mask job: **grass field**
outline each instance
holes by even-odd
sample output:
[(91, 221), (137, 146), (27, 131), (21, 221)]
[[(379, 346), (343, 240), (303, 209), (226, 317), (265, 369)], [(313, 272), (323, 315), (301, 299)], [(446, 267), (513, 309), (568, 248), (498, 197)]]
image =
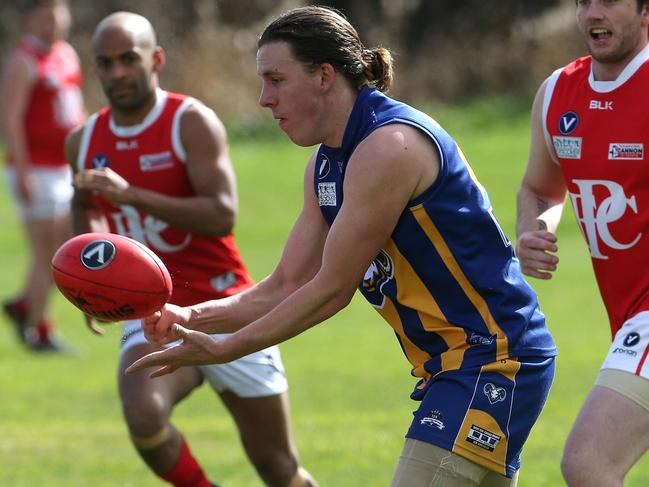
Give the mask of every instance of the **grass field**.
[[(136, 456), (127, 439), (115, 386), (118, 328), (109, 329), (106, 337), (98, 338), (86, 331), (79, 313), (57, 293), (52, 311), (63, 332), (80, 350), (78, 356), (44, 356), (31, 354), (17, 346), (7, 322), (0, 318), (0, 487), (24, 487), (40, 485), (51, 487), (141, 487), (161, 485)], [(304, 465), (319, 479), (322, 487), (379, 487), (388, 485), (415, 403), (407, 399), (414, 382), (391, 330), (369, 306), (357, 297), (349, 307), (332, 319), (281, 346), (289, 378), (294, 432)], [(533, 282), (560, 350), (556, 379), (548, 403), (525, 448), (519, 485), (523, 487), (563, 486), (559, 470), (561, 451), (572, 422), (593, 381), (609, 343), (608, 326), (583, 243), (571, 214), (567, 212), (559, 232), (561, 266), (552, 282)], [(252, 141), (236, 138), (232, 142), (232, 154), (238, 176), (241, 209), (236, 235), (252, 274), (258, 279), (271, 271), (280, 254), (283, 241), (299, 209), (303, 168), (310, 151), (292, 147), (286, 139)], [(505, 99), (475, 104), (459, 109), (436, 107), (429, 111), (455, 135), (480, 179), (488, 189), (498, 217), (509, 236), (514, 236), (514, 200), (526, 157), (528, 139), (528, 108)], [(261, 485), (243, 455), (232, 422), (212, 392), (202, 387), (178, 407), (173, 417), (211, 477), (229, 487), (255, 487)], [(19, 288), (26, 263), (22, 236), (4, 184), (0, 188), (0, 297), (7, 297)], [(649, 460), (645, 459), (631, 472), (626, 486), (649, 486)]]

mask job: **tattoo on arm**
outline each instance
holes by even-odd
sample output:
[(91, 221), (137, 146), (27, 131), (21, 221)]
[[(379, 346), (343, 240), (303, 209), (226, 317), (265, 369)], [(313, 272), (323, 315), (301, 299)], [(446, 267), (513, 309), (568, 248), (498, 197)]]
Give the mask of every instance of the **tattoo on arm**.
[[(538, 198), (537, 199), (537, 214), (540, 215), (547, 211), (549, 207), (549, 204), (545, 200)], [(539, 226), (539, 230), (547, 230), (547, 224), (544, 220), (536, 218)]]
[(546, 211), (549, 207), (549, 204), (544, 200), (540, 198), (537, 198), (537, 214), (540, 215)]

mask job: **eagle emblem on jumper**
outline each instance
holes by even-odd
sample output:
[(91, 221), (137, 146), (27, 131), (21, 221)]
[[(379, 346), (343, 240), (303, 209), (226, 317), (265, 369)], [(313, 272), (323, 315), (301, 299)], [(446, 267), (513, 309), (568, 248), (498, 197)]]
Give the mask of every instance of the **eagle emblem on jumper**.
[(371, 264), (366, 272), (362, 282), (361, 291), (368, 301), (374, 306), (378, 308), (382, 308), (385, 302), (385, 296), (382, 291), (383, 287), (394, 278), (394, 268), (392, 259), (388, 253), (382, 249)]

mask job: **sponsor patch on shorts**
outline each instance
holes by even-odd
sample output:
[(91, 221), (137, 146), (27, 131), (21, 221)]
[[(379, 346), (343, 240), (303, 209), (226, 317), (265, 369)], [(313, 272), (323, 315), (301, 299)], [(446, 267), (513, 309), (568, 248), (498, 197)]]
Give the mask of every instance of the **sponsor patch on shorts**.
[(649, 311), (642, 311), (625, 322), (615, 335), (607, 356), (602, 365), (601, 369), (614, 369), (621, 370), (638, 375), (649, 379), (649, 334), (647, 330), (649, 327)]
[(497, 435), (475, 425), (472, 425), (467, 436), (466, 441), (467, 441), (479, 447), (492, 452), (496, 447), (501, 440), (501, 436)]
[(430, 414), (424, 417), (420, 420), (420, 424), (425, 425), (442, 430), (445, 426), (442, 412), (438, 410), (432, 410)]
[(491, 383), (486, 383), (483, 389), (484, 394), (492, 405), (498, 402), (504, 401), (507, 395), (505, 389), (501, 387), (498, 387)]

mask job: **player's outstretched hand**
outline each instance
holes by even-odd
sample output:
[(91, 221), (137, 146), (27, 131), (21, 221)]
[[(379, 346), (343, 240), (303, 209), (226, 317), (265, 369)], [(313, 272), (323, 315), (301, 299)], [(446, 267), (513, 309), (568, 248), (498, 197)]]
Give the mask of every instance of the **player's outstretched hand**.
[(179, 340), (173, 329), (173, 324), (179, 324), (186, 327), (191, 317), (191, 310), (187, 308), (183, 308), (172, 304), (165, 304), (161, 310), (142, 320), (142, 326), (146, 337), (153, 345), (160, 346)]
[(177, 324), (172, 324), (171, 329), (176, 340), (179, 338), (183, 340), (179, 345), (160, 351), (153, 352), (137, 360), (126, 369), (125, 373), (129, 374), (137, 372), (145, 368), (156, 366), (160, 367), (151, 374), (151, 378), (162, 376), (173, 372), (180, 367), (221, 363), (218, 354), (218, 342), (205, 333), (187, 329)]
[(559, 259), (554, 253), (558, 252), (557, 239), (555, 234), (546, 230), (537, 230), (524, 233), (519, 236), (516, 247), (516, 252), (519, 259), (523, 273), (529, 276), (546, 280), (552, 277), (551, 273), (556, 270)]

